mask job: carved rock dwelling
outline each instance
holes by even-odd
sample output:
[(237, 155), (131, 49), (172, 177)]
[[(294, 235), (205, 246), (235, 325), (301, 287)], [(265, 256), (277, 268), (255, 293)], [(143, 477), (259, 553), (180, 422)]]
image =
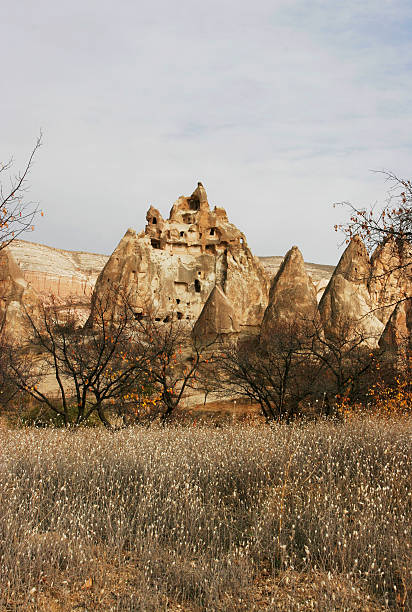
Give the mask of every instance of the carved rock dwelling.
[[(236, 320), (241, 327), (259, 327), (268, 300), (268, 280), (262, 265), (249, 249), (244, 234), (229, 222), (225, 209), (216, 207), (211, 211), (203, 184), (199, 183), (191, 197), (181, 196), (172, 207), (168, 219), (164, 219), (158, 210), (151, 206), (148, 211), (145, 231), (139, 234), (129, 229), (107, 262), (96, 283), (94, 299), (103, 299), (114, 290), (118, 294), (124, 292), (137, 315), (150, 311), (161, 321), (173, 315), (194, 325), (214, 287), (220, 288), (233, 308)], [(117, 303), (113, 300), (110, 316), (116, 315)]]

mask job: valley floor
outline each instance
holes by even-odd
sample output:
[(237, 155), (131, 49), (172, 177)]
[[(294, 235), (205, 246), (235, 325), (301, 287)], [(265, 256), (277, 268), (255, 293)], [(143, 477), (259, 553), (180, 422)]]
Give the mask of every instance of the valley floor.
[(411, 502), (412, 426), (411, 419), (355, 418), (348, 422), (335, 423), (326, 421), (293, 426), (227, 425), (218, 428), (201, 425), (158, 428), (132, 428), (112, 433), (101, 428), (72, 430), (0, 429), (0, 610), (65, 612), (71, 610), (197, 611), (274, 610), (374, 611), (387, 609), (410, 610), (411, 603), (409, 587), (412, 582)]

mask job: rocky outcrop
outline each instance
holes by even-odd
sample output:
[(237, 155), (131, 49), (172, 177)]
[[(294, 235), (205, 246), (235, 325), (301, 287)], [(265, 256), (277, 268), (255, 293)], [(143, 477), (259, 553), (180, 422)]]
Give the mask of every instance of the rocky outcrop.
[(1, 331), (5, 333), (9, 339), (16, 343), (24, 340), (32, 330), (26, 311), (36, 320), (39, 315), (40, 300), (24, 278), (21, 271), (14, 258), (9, 247), (0, 250), (0, 325)]
[(396, 305), (399, 301), (412, 295), (412, 252), (411, 245), (404, 241), (400, 241), (390, 236), (380, 245), (376, 249), (371, 258), (371, 277), (368, 286), (372, 302), (375, 308), (375, 314), (384, 325), (387, 323)]
[[(314, 285), (316, 290), (317, 300), (319, 302), (324, 291), (334, 271), (334, 266), (330, 265), (316, 264), (308, 262), (305, 262), (305, 267), (306, 271)], [(263, 265), (266, 273), (269, 278), (273, 280), (277, 273), (284, 259), (282, 256), (265, 256), (259, 258)]]
[(306, 271), (303, 257), (298, 247), (293, 246), (286, 255), (271, 285), (269, 297), (269, 303), (264, 315), (261, 330), (261, 338), (268, 338), (275, 334), (280, 329), (286, 327), (306, 327), (314, 321), (317, 311), (317, 304), (315, 287)]
[(85, 252), (69, 251), (21, 240), (15, 240), (8, 246), (24, 277), (37, 294), (47, 300), (52, 296), (65, 302), (70, 296), (78, 302), (89, 303), (98, 276), (107, 261), (108, 256)]
[(383, 333), (378, 344), (387, 352), (393, 353), (399, 356), (403, 355), (408, 351), (412, 351), (412, 297), (400, 301), (393, 311), (387, 322)]
[(326, 336), (343, 336), (348, 337), (361, 334), (365, 343), (372, 347), (376, 346), (384, 328), (383, 324), (374, 314), (373, 302), (369, 293), (368, 286), (371, 274), (371, 264), (365, 247), (361, 239), (355, 236), (350, 242), (342, 256), (327, 286), (319, 304), (319, 311)]
[(81, 322), (86, 321), (90, 311), (90, 301), (97, 277), (106, 263), (108, 256), (84, 252), (69, 251), (21, 240), (15, 240), (8, 247), (20, 269), (20, 274), (45, 305), (52, 303), (64, 309), (69, 303)]
[[(147, 216), (147, 225), (144, 232), (138, 234), (132, 229), (128, 230), (107, 262), (96, 283), (94, 299), (103, 299), (106, 294), (114, 289), (121, 296), (126, 294), (130, 304), (136, 313), (151, 312), (161, 321), (172, 314), (193, 324), (198, 318), (206, 301), (215, 286), (219, 287), (233, 306), (236, 318), (240, 326), (258, 327), (261, 322), (268, 297), (268, 281), (262, 265), (252, 254), (246, 242), (245, 235), (229, 222), (225, 211), (221, 208), (210, 209), (204, 186), (200, 183), (190, 197), (181, 196), (173, 205), (168, 219), (164, 219), (156, 208), (150, 206)], [(110, 317), (119, 305), (114, 303)]]
[(195, 340), (200, 343), (208, 343), (216, 340), (223, 336), (227, 337), (238, 333), (240, 330), (233, 305), (228, 299), (220, 287), (215, 286), (209, 296), (193, 328), (192, 334)]

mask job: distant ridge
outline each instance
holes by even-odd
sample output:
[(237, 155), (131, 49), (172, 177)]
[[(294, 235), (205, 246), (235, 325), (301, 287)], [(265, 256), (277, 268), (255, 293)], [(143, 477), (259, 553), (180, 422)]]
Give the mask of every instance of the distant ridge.
[[(311, 277), (314, 282), (324, 279), (330, 279), (336, 266), (324, 264), (318, 264), (309, 262), (305, 262), (305, 267), (307, 272)], [(285, 256), (261, 256), (259, 258), (265, 269), (265, 270), (269, 277), (273, 278), (279, 269), (284, 257)]]

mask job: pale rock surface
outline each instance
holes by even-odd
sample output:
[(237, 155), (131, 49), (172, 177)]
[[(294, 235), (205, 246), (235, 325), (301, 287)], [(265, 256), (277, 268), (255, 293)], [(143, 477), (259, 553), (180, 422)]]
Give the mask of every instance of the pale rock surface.
[(398, 301), (408, 297), (412, 296), (412, 251), (410, 243), (396, 241), (393, 237), (388, 237), (382, 244), (377, 247), (371, 258), (371, 278), (368, 286), (372, 302), (375, 308), (375, 315), (386, 325)]
[(80, 321), (86, 321), (90, 310), (90, 302), (95, 283), (98, 276), (108, 259), (108, 255), (103, 255), (85, 252), (68, 251), (22, 240), (15, 240), (8, 247), (20, 269), (22, 277), (36, 293), (44, 304), (48, 305), (52, 301), (63, 308), (71, 301), (74, 305)]
[(261, 329), (261, 337), (267, 338), (286, 325), (305, 327), (314, 321), (317, 311), (316, 289), (307, 272), (302, 255), (298, 247), (293, 246), (286, 255), (271, 285), (268, 304), (264, 316)]
[(329, 282), (330, 278), (325, 277), (317, 281), (314, 281), (314, 283), (316, 294), (316, 298), (318, 303), (319, 303), (324, 292)]
[(319, 304), (319, 311), (326, 336), (339, 336), (343, 334), (349, 337), (359, 333), (363, 335), (365, 343), (371, 347), (375, 347), (384, 329), (384, 325), (375, 315), (373, 311), (373, 305), (368, 288), (368, 284), (371, 274), (371, 264), (365, 247), (360, 237), (354, 236), (342, 256), (327, 286)]
[(31, 325), (26, 315), (26, 310), (33, 318), (36, 323), (40, 312), (40, 302), (39, 298), (23, 277), (22, 273), (13, 256), (9, 246), (0, 250), (0, 323), (1, 331), (5, 332), (8, 338), (15, 342), (19, 342), (26, 338), (32, 329)]
[[(316, 264), (309, 262), (305, 262), (305, 269), (315, 286), (317, 297), (317, 301), (319, 302), (324, 291), (334, 271), (334, 266), (330, 265)], [(259, 258), (263, 265), (267, 275), (272, 283), (284, 259), (282, 256), (263, 256)]]
[(215, 286), (209, 296), (204, 305), (199, 317), (194, 325), (192, 333), (195, 340), (202, 342), (212, 342), (222, 336), (227, 337), (240, 331), (233, 305), (228, 299), (220, 287)]
[[(101, 299), (114, 289), (120, 295), (125, 294), (136, 313), (151, 312), (160, 320), (174, 315), (193, 324), (198, 318), (206, 301), (215, 285), (221, 288), (233, 306), (239, 326), (257, 327), (261, 322), (268, 297), (268, 281), (262, 265), (252, 254), (246, 242), (245, 236), (232, 224), (228, 222), (226, 212), (221, 208), (210, 209), (204, 186), (200, 183), (190, 197), (181, 196), (172, 207), (169, 218), (165, 220), (153, 206), (148, 209), (146, 230), (139, 234), (129, 229), (107, 262), (96, 283), (94, 299)], [(114, 303), (110, 317), (117, 307)]]
[(386, 351), (401, 355), (408, 351), (412, 351), (412, 296), (398, 303), (388, 320), (380, 340), (379, 345)]

